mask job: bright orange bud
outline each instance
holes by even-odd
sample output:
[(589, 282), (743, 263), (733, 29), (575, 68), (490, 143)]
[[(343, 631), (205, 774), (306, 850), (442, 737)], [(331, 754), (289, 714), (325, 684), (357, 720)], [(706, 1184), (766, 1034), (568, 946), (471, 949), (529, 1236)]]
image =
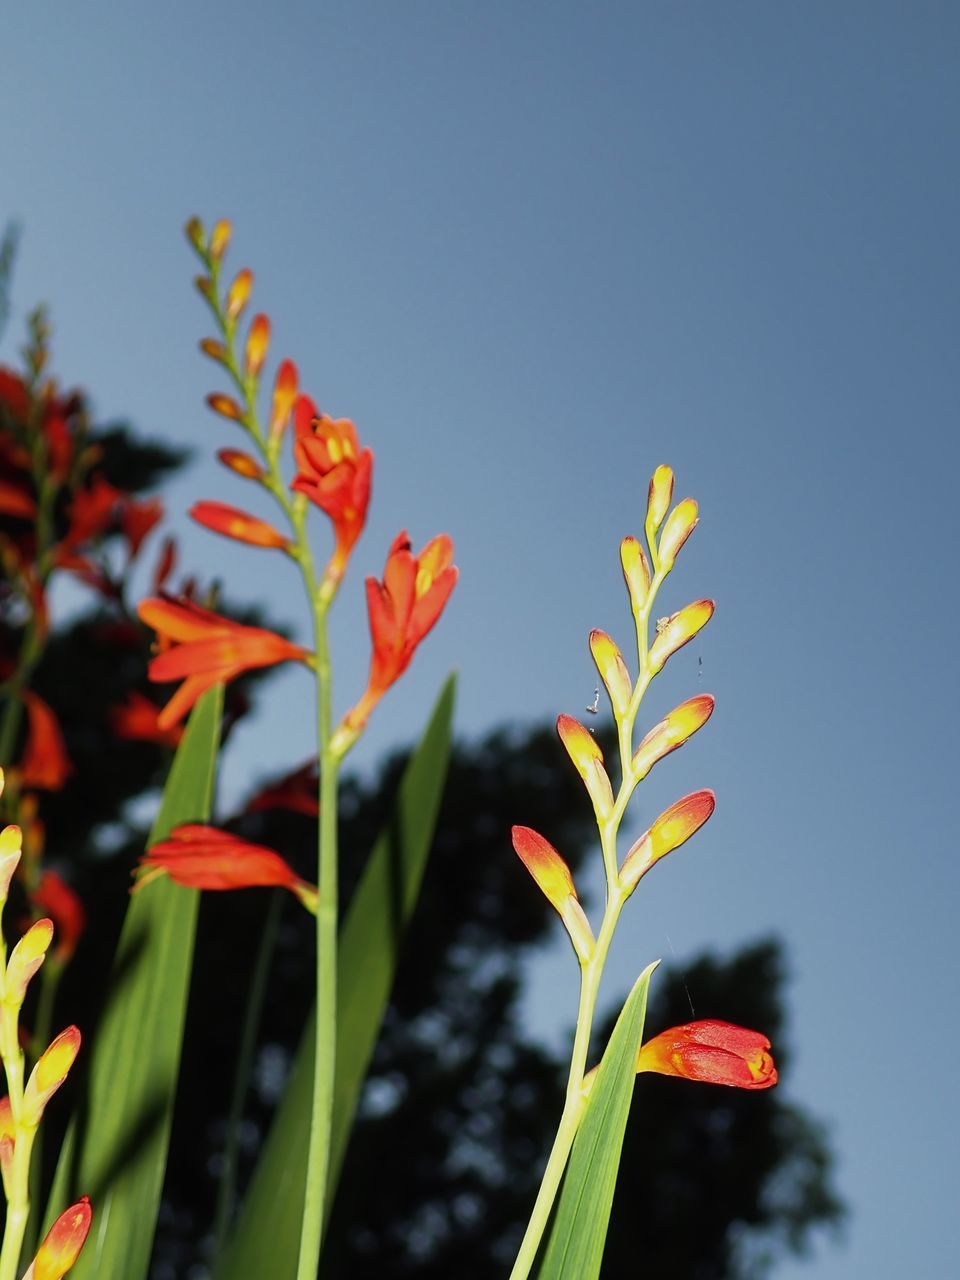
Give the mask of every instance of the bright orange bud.
[(138, 613), (142, 621), (157, 632), (161, 651), (151, 662), (148, 671), (149, 679), (160, 682), (183, 679), (183, 683), (157, 718), (158, 727), (165, 730), (178, 723), (204, 693), (216, 684), (229, 681), (251, 669), (274, 665), (285, 660), (306, 661), (309, 656), (308, 651), (265, 629), (242, 625), (186, 600), (178, 602), (161, 598), (149, 598), (139, 604)]
[(199, 341), (199, 346), (202, 352), (210, 358), (220, 363), (225, 363), (227, 356), (227, 350), (224, 344), (218, 340), (213, 338), (205, 338)]
[(221, 219), (214, 226), (211, 232), (209, 247), (210, 257), (217, 260), (222, 258), (229, 244), (232, 232), (232, 227), (230, 221), (226, 219)]
[(258, 313), (252, 320), (248, 334), (245, 350), (245, 370), (248, 376), (255, 378), (259, 375), (265, 361), (268, 349), (270, 336), (270, 320), (264, 313)]
[(213, 411), (233, 421), (242, 422), (244, 418), (244, 411), (239, 402), (232, 397), (223, 393), (212, 393), (206, 396), (206, 402)]
[(286, 429), (297, 397), (298, 385), (298, 374), (296, 366), (293, 361), (286, 359), (280, 365), (276, 374), (269, 431), (271, 438), (281, 436)]
[(32, 691), (24, 690), (21, 696), (26, 705), (28, 718), (27, 739), (20, 767), (20, 780), (23, 787), (54, 791), (61, 789), (73, 770), (56, 715), (48, 704)]
[(658, 673), (672, 654), (695, 637), (711, 617), (715, 609), (715, 603), (707, 598), (690, 604), (668, 618), (657, 620), (657, 634), (650, 648), (648, 656), (648, 665), (652, 674)]
[(418, 645), (435, 624), (457, 580), (458, 570), (452, 565), (453, 543), (446, 534), (431, 539), (418, 556), (413, 556), (407, 532), (403, 530), (390, 547), (382, 583), (370, 576), (366, 581), (367, 602), (373, 649), (368, 685), (359, 703), (348, 712), (334, 736), (333, 749), (340, 750), (362, 730), (373, 708), (385, 692), (407, 668)]
[(239, 476), (255, 480), (262, 480), (266, 473), (264, 469), (253, 456), (244, 451), (236, 449), (220, 449), (216, 455), (222, 464)]
[(301, 394), (297, 399), (294, 411), (294, 455), (298, 473), (290, 488), (303, 493), (331, 518), (337, 543), (326, 572), (329, 578), (340, 581), (351, 550), (363, 529), (370, 495), (373, 455), (369, 448), (361, 449), (354, 424), (346, 419), (335, 420), (319, 413), (310, 397)]
[(627, 710), (633, 693), (632, 682), (618, 646), (608, 634), (600, 630), (593, 630), (590, 634), (589, 643), (594, 660), (611, 700), (615, 716), (619, 720)]
[(662, 464), (656, 468), (649, 485), (647, 510), (645, 524), (646, 538), (652, 551), (656, 545), (656, 535), (669, 507), (672, 498), (674, 483), (674, 473), (670, 467)]
[(203, 890), (228, 890), (251, 887), (283, 887), (294, 893), (309, 911), (316, 914), (317, 888), (300, 878), (279, 854), (270, 849), (204, 824), (184, 824), (174, 829), (168, 838), (153, 845), (140, 860), (136, 890), (165, 873), (177, 884)]
[(613, 808), (613, 794), (609, 778), (604, 768), (602, 751), (591, 733), (575, 718), (562, 714), (557, 719), (557, 731), (571, 759), (585, 783), (598, 817), (601, 821)]
[(4, 986), (4, 1003), (18, 1009), (23, 1003), (29, 982), (43, 963), (53, 937), (54, 931), (53, 921), (45, 917), (33, 924), (13, 948), (7, 965)]
[(61, 1032), (40, 1057), (29, 1078), (23, 1096), (22, 1121), (28, 1127), (36, 1127), (39, 1123), (45, 1107), (50, 1098), (63, 1083), (79, 1051), (81, 1040), (80, 1031), (75, 1025)]
[(635, 615), (641, 613), (645, 606), (651, 580), (649, 565), (639, 541), (633, 537), (627, 537), (622, 540), (620, 550), (621, 561), (624, 577), (630, 594), (632, 609)]
[[(22, 847), (22, 833), (20, 827), (13, 825), (9, 825), (0, 830), (0, 904), (6, 901), (11, 881), (21, 857)], [(2, 794), (2, 784), (0, 784), (0, 794)], [(0, 779), (2, 779), (2, 771), (0, 771)]]
[(239, 509), (219, 502), (203, 501), (194, 504), (189, 513), (198, 523), (213, 531), (245, 543), (261, 547), (288, 550), (291, 542), (270, 524)]
[(687, 795), (664, 811), (632, 847), (628, 853), (620, 870), (620, 880), (627, 892), (632, 891), (641, 877), (661, 858), (683, 844), (709, 819), (715, 808), (715, 795), (711, 790), (705, 789)]
[(698, 506), (694, 499), (685, 499), (679, 503), (670, 514), (663, 529), (658, 548), (660, 567), (665, 570), (672, 570), (677, 554), (698, 523)]
[(225, 310), (228, 321), (235, 321), (243, 311), (249, 299), (253, 282), (253, 272), (248, 268), (244, 268), (237, 275), (228, 289)]
[(710, 695), (699, 695), (686, 701), (674, 709), (645, 736), (634, 753), (632, 769), (636, 780), (644, 778), (656, 762), (685, 743), (709, 718), (714, 708), (714, 698)]
[(22, 1280), (61, 1280), (75, 1265), (88, 1235), (92, 1220), (92, 1210), (88, 1197), (84, 1196), (57, 1218), (41, 1245), (34, 1261)]
[(191, 217), (186, 224), (184, 229), (187, 237), (191, 244), (201, 253), (205, 252), (205, 233), (203, 225), (200, 219), (196, 217)]
[(638, 1072), (646, 1071), (693, 1080), (747, 1089), (762, 1089), (777, 1084), (778, 1075), (770, 1050), (770, 1040), (760, 1033), (718, 1020), (704, 1020), (669, 1029), (640, 1047), (637, 1068)]
[(86, 914), (81, 900), (77, 894), (55, 871), (43, 870), (37, 887), (29, 894), (31, 905), (36, 909), (48, 912), (54, 923), (56, 944), (52, 958), (61, 964), (66, 963), (73, 955), (86, 926)]
[(523, 826), (514, 826), (511, 833), (514, 849), (541, 890), (562, 918), (581, 961), (588, 961), (593, 950), (594, 942), (592, 931), (580, 905), (569, 868), (563, 859), (548, 841), (533, 829)]

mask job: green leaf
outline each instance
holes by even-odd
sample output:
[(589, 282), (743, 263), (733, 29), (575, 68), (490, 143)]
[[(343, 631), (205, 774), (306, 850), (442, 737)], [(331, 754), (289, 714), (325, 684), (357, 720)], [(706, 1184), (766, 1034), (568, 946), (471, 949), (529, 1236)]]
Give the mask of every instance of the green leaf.
[[(72, 1280), (141, 1280), (147, 1276), (166, 1162), (188, 997), (199, 895), (162, 877), (135, 894), (129, 903), (114, 962), (109, 994), (99, 1024), (86, 1046), (88, 1066), (83, 1100), (67, 1131), (47, 1210), (45, 1230), (60, 1211), (86, 1193), (94, 1209), (93, 1230), (71, 1274)], [(196, 705), (176, 755), (149, 842), (154, 844), (178, 824), (208, 819), (212, 803), (223, 693), (220, 685), (208, 691)]]
[(641, 973), (622, 1010), (605, 1051), (576, 1136), (564, 1180), (539, 1280), (595, 1280), (599, 1275), (624, 1136), (635, 1081), (637, 1057), (642, 1038), (649, 980), (657, 961)]
[[(450, 747), (455, 681), (451, 676), (442, 690), (428, 726), (402, 777), (390, 823), (378, 838), (341, 927), (338, 948), (338, 1008), (337, 1063), (327, 1211), (339, 1175), (357, 1103), (393, 984), (403, 933), (415, 907), (430, 848), (445, 781)], [(292, 1280), (296, 1272), (306, 1172), (312, 1087), (315, 1022), (311, 1013), (286, 1088), (234, 1230), (215, 1269), (216, 1280)]]

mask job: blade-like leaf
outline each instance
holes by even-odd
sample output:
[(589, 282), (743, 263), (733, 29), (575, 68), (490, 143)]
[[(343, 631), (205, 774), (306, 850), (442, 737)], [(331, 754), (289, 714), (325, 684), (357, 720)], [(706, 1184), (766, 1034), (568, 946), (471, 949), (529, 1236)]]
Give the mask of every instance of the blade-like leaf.
[[(337, 1057), (328, 1208), (346, 1149), (357, 1101), (392, 987), (403, 932), (416, 903), (440, 805), (449, 755), (455, 682), (452, 676), (442, 690), (429, 724), (404, 773), (390, 823), (378, 838), (341, 927), (338, 951), (338, 1016)], [(217, 1280), (290, 1280), (296, 1273), (308, 1147), (315, 1023), (312, 1013), (300, 1044), (284, 1096), (273, 1123), (237, 1223), (214, 1273)]]
[(650, 975), (656, 966), (652, 964), (640, 975), (621, 1012), (601, 1062), (573, 1146), (542, 1267), (539, 1272), (539, 1280), (597, 1280), (600, 1269), (627, 1120), (634, 1087), (637, 1057), (642, 1037)]
[[(143, 1280), (147, 1275), (166, 1162), (188, 996), (199, 895), (162, 877), (132, 897), (120, 937), (104, 1011), (87, 1048), (86, 1096), (68, 1128), (46, 1214), (45, 1230), (56, 1215), (83, 1194), (89, 1195), (94, 1209), (93, 1230), (70, 1276), (75, 1280)], [(216, 687), (197, 703), (177, 752), (150, 839), (153, 844), (180, 823), (208, 819), (212, 802), (222, 704), (222, 687)]]

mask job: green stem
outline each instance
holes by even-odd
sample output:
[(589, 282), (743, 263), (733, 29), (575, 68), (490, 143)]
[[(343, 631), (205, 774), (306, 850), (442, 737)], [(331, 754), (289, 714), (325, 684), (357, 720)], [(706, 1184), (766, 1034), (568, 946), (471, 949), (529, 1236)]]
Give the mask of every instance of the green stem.
[(225, 1243), (231, 1220), (236, 1194), (240, 1126), (250, 1081), (257, 1037), (261, 1023), (269, 972), (275, 949), (283, 903), (282, 891), (273, 890), (262, 930), (249, 991), (235, 1072), (227, 1126), (227, 1133), (214, 1222), (214, 1258), (218, 1257)]

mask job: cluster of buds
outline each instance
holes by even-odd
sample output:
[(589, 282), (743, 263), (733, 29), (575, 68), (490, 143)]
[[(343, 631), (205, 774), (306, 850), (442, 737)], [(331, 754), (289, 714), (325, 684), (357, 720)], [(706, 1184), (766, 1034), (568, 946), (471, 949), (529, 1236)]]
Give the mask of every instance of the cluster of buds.
[[(284, 532), (260, 516), (232, 505), (204, 500), (193, 505), (190, 515), (210, 531), (257, 548), (281, 553), (298, 567), (309, 597), (318, 637), (365, 523), (371, 494), (374, 453), (362, 445), (353, 421), (326, 415), (300, 387), (299, 371), (288, 357), (278, 362), (265, 419), (258, 408), (272, 325), (264, 313), (255, 314), (243, 332), (244, 315), (253, 291), (253, 273), (244, 267), (227, 284), (222, 283), (223, 262), (232, 234), (230, 223), (221, 219), (208, 233), (197, 218), (187, 224), (187, 236), (204, 268), (196, 283), (213, 316), (219, 336), (202, 339), (200, 350), (217, 364), (232, 384), (232, 390), (210, 393), (207, 406), (245, 433), (250, 448), (224, 447), (216, 456), (231, 473), (258, 489), (278, 506), (289, 530)], [(148, 676), (158, 682), (183, 681), (156, 719), (159, 732), (174, 732), (203, 693), (214, 684), (229, 682), (249, 671), (288, 661), (300, 662), (324, 678), (325, 658), (264, 628), (242, 625), (192, 601), (159, 596), (142, 601), (138, 615), (157, 637)], [(451, 539), (441, 534), (415, 555), (405, 530), (389, 549), (382, 581), (369, 577), (366, 586), (372, 653), (367, 688), (320, 745), (338, 763), (360, 736), (377, 702), (408, 667), (417, 647), (438, 619), (457, 579)], [(309, 910), (316, 910), (316, 889), (299, 878), (277, 853), (210, 827), (189, 826), (149, 850), (141, 864), (137, 888), (161, 874), (194, 888), (220, 889), (269, 884), (289, 888)], [(320, 573), (315, 571), (306, 518), (313, 506), (329, 519), (334, 545)], [(292, 424), (290, 474), (285, 476), (281, 451)], [(301, 794), (296, 805), (306, 812)]]
[[(66, 1027), (41, 1053), (25, 1081), (25, 1060), (20, 1041), (20, 1016), (30, 983), (45, 961), (55, 933), (52, 920), (44, 918), (34, 922), (8, 955), (0, 934), (0, 1054), (6, 1074), (7, 1095), (0, 1100), (0, 1172), (7, 1205), (7, 1216), (0, 1265), (6, 1257), (18, 1258), (29, 1213), (29, 1176), (32, 1147), (47, 1104), (64, 1082), (78, 1054), (81, 1037), (77, 1026)], [(86, 1198), (63, 1213), (45, 1239), (24, 1280), (61, 1277), (73, 1266), (86, 1237), (92, 1215)], [(10, 824), (0, 832), (0, 919), (22, 851), (21, 831)], [(3, 776), (0, 770), (0, 794), (3, 788)]]
[[(607, 881), (606, 910), (596, 937), (581, 906), (567, 863), (545, 837), (524, 826), (513, 827), (514, 849), (566, 926), (588, 987), (594, 990), (621, 908), (646, 873), (665, 856), (681, 846), (710, 818), (715, 806), (714, 792), (703, 788), (681, 798), (659, 815), (618, 863), (616, 837), (631, 796), (656, 763), (688, 741), (712, 716), (714, 697), (704, 694), (686, 700), (657, 723), (634, 748), (634, 726), (644, 691), (672, 655), (697, 635), (715, 611), (713, 600), (700, 599), (657, 621), (652, 639), (648, 630), (658, 592), (699, 520), (697, 503), (688, 497), (670, 510), (675, 476), (668, 466), (658, 466), (650, 482), (645, 527), (647, 553), (635, 536), (621, 542), (620, 557), (636, 629), (638, 673), (635, 680), (617, 644), (607, 633), (594, 629), (589, 638), (590, 651), (610, 701), (619, 742), (620, 784), (615, 795), (599, 743), (585, 726), (570, 715), (560, 715), (556, 729), (590, 797), (599, 830)], [(660, 1034), (641, 1048), (636, 1069), (749, 1088), (764, 1088), (776, 1083), (777, 1075), (765, 1036), (729, 1024), (714, 1021), (694, 1023)], [(581, 1088), (588, 1091), (591, 1075), (582, 1076)]]

